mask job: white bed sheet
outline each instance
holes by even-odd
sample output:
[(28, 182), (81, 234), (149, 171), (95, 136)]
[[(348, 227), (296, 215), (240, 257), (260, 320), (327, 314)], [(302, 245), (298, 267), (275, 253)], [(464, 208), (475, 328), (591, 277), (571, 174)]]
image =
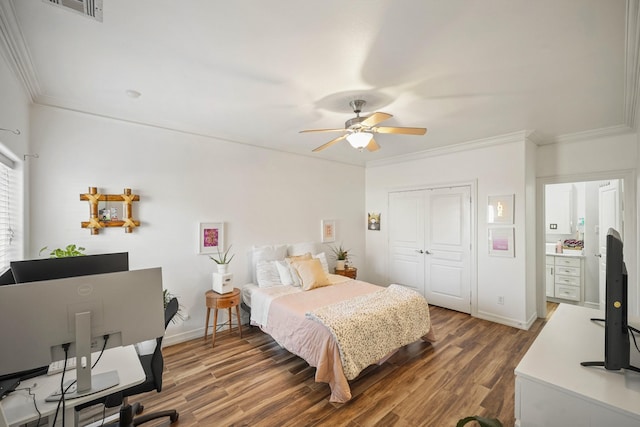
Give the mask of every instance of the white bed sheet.
[[(251, 315), (250, 320), (252, 325), (259, 326), (265, 326), (267, 322), (267, 317), (270, 305), (272, 301), (280, 296), (303, 291), (300, 287), (284, 285), (261, 288), (254, 284), (248, 284), (242, 287), (242, 296), (244, 301), (251, 309)], [(344, 276), (332, 274), (328, 274), (329, 282), (333, 285), (345, 282), (353, 279)]]

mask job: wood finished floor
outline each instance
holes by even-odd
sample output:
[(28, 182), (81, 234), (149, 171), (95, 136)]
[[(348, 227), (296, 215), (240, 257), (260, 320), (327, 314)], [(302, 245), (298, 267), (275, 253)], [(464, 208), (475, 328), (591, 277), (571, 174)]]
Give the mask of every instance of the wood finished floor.
[[(177, 409), (181, 415), (174, 427), (197, 426), (454, 426), (459, 419), (469, 415), (481, 415), (499, 418), (505, 426), (514, 426), (514, 369), (545, 323), (546, 319), (538, 319), (529, 331), (525, 331), (474, 318), (464, 314), (432, 306), (431, 317), (439, 341), (433, 343), (416, 342), (401, 350), (383, 365), (367, 368), (351, 385), (353, 399), (345, 404), (329, 404), (329, 386), (314, 382), (314, 370), (301, 359), (280, 348), (272, 339), (257, 328), (245, 326), (242, 340), (237, 334), (219, 333), (213, 351), (210, 338), (205, 343), (200, 339), (164, 348), (165, 368), (162, 393), (148, 393), (136, 399), (145, 405), (145, 412), (170, 408)], [(557, 306), (549, 302), (547, 320)], [(149, 424), (153, 426), (166, 426), (170, 423), (166, 420)]]

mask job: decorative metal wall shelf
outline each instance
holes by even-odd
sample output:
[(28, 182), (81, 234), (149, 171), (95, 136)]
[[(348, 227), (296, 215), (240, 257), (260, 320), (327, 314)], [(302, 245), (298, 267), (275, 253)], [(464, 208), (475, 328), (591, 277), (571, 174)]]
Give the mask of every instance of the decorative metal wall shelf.
[[(98, 235), (100, 229), (108, 227), (123, 227), (126, 233), (131, 233), (135, 227), (140, 226), (140, 222), (133, 219), (133, 203), (140, 200), (139, 195), (131, 194), (131, 189), (125, 188), (123, 194), (99, 194), (96, 187), (89, 187), (89, 193), (80, 194), (80, 201), (89, 201), (90, 209), (90, 220), (81, 222), (81, 227), (90, 229), (92, 235)], [(107, 204), (110, 202), (122, 202), (122, 219), (118, 213), (117, 207), (112, 207)]]

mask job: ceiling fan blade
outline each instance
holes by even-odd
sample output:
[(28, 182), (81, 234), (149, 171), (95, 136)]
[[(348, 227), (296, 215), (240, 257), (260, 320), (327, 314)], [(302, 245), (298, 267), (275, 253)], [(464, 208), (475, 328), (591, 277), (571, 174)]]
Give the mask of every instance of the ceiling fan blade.
[(377, 133), (396, 134), (421, 135), (426, 134), (427, 130), (426, 128), (399, 127), (376, 127), (371, 129), (373, 131)]
[(319, 129), (305, 130), (299, 131), (299, 133), (303, 133), (320, 132), (343, 132), (346, 130), (343, 128), (339, 128), (334, 129)]
[(380, 147), (374, 139), (372, 138), (366, 148), (368, 151), (372, 152), (376, 151), (380, 149)]
[(312, 150), (313, 152), (317, 152), (325, 149), (346, 138), (347, 135), (343, 135), (341, 136), (336, 138)]
[(376, 112), (371, 115), (361, 122), (361, 125), (367, 127), (374, 126), (379, 123), (392, 117), (394, 117), (390, 114), (389, 114), (381, 112)]

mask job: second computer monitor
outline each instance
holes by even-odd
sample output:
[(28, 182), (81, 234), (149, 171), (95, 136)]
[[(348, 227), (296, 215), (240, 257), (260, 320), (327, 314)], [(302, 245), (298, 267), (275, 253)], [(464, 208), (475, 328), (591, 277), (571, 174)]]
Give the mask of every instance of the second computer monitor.
[(116, 272), (129, 271), (128, 252), (113, 253), (60, 258), (34, 259), (35, 260), (14, 261), (10, 263), (11, 271), (15, 279), (15, 283), (24, 283), (73, 277)]

